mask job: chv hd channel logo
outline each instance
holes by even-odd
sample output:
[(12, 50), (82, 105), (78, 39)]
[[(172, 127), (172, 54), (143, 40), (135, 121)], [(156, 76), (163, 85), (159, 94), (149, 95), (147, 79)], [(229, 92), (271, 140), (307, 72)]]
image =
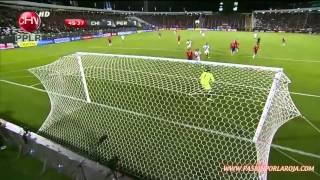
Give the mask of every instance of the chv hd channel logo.
[(18, 18), (18, 24), (23, 33), (20, 33), (15, 36), (15, 40), (17, 44), (21, 47), (27, 47), (36, 45), (38, 41), (42, 40), (42, 35), (33, 33), (34, 32), (38, 30), (41, 26), (41, 17), (45, 18), (50, 16), (50, 12), (48, 11), (42, 11), (38, 13), (31, 11), (27, 11), (29, 12), (23, 12)]

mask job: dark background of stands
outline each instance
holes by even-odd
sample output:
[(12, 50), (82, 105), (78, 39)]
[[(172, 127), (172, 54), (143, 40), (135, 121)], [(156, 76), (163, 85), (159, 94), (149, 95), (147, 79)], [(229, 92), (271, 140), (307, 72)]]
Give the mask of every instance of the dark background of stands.
[[(11, 8), (4, 6), (0, 6), (0, 43), (10, 43), (15, 42), (15, 35), (23, 33), (18, 27), (17, 20), (20, 14), (28, 10), (49, 10), (51, 15), (47, 18), (42, 18), (42, 23), (40, 29), (36, 33), (41, 33), (43, 39), (51, 39), (65, 37), (75, 37), (80, 36), (102, 34), (111, 32), (126, 31), (131, 31), (162, 28), (181, 28), (181, 29), (202, 27), (200, 28), (216, 29), (220, 26), (224, 25), (241, 31), (250, 30), (246, 24), (251, 20), (251, 12), (246, 14), (237, 12), (227, 13), (219, 13), (215, 12), (211, 15), (196, 13), (190, 13), (170, 15), (166, 13), (157, 14), (153, 13), (147, 15), (139, 14), (135, 14), (128, 12), (115, 13), (111, 12), (101, 12), (79, 11), (44, 9), (38, 9), (34, 7), (21, 7)], [(320, 11), (305, 11), (303, 12), (282, 12), (272, 13), (268, 12), (264, 13), (258, 12), (254, 14), (256, 27), (252, 30), (267, 31), (282, 31), (291, 32), (316, 33), (320, 33)], [(99, 21), (103, 19), (110, 19), (114, 21), (124, 21), (129, 16), (134, 16), (147, 22), (150, 25), (146, 26), (136, 27), (131, 25), (112, 27), (101, 27), (73, 28), (69, 28), (64, 25), (64, 19), (86, 19)], [(136, 1), (137, 6), (143, 5), (145, 1)], [(195, 20), (200, 20), (201, 24), (196, 27)], [(279, 1), (279, 5), (284, 4), (291, 5), (284, 1)], [(306, 4), (315, 4), (320, 1), (306, 2)], [(167, 4), (170, 2), (161, 1), (157, 4)], [(117, 5), (126, 3), (126, 1), (119, 1)], [(49, 0), (37, 0), (40, 2), (49, 2)], [(152, 6), (152, 1), (148, 1), (148, 6)], [(177, 5), (185, 1), (176, 1)], [(240, 7), (243, 2), (239, 1)], [(268, 2), (263, 5), (267, 7)], [(299, 1), (292, 4), (299, 4)], [(199, 6), (203, 3), (199, 2)], [(62, 1), (58, 1), (62, 4)], [(50, 3), (54, 2), (51, 0)]]
[(178, 1), (180, 0), (172, 1), (147, 1), (147, 8), (145, 7), (146, 1), (141, 0), (135, 1), (123, 1), (111, 0), (107, 1), (99, 0), (86, 1), (82, 0), (72, 0), (70, 4), (70, 0), (29, 0), (27, 1), (46, 3), (64, 5), (69, 6), (78, 4), (76, 5), (83, 7), (104, 8), (104, 2), (110, 2), (113, 10), (122, 10), (141, 11), (143, 6), (145, 11), (155, 11), (154, 7), (156, 7), (156, 11), (195, 11), (210, 11), (217, 12), (219, 8), (219, 3), (222, 2), (224, 3), (224, 12), (232, 12), (233, 4), (235, 1), (239, 1), (238, 12), (250, 13), (254, 10), (278, 9), (287, 9), (300, 8), (320, 6), (320, 0), (309, 1), (311, 0), (216, 0), (194, 1)]

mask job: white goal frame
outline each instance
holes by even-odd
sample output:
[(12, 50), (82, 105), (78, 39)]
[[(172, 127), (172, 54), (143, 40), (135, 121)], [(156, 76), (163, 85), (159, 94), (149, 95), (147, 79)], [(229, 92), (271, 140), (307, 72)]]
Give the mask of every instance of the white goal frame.
[[(108, 63), (125, 63), (120, 66), (114, 66), (126, 72), (132, 66), (134, 72), (140, 72), (140, 69), (135, 70), (131, 62), (137, 61), (142, 63), (141, 69), (143, 73), (153, 73), (155, 71), (148, 64), (162, 64), (170, 70), (155, 69), (160, 75), (180, 77), (180, 73), (189, 72), (181, 77), (188, 77), (186, 83), (192, 82), (189, 84), (183, 84), (178, 90), (182, 89), (182, 95), (190, 91), (197, 95), (191, 98), (199, 98), (198, 95), (205, 95), (203, 92), (199, 93), (198, 80), (198, 74), (207, 66), (215, 71), (217, 67), (220, 80), (216, 81), (219, 84), (225, 84), (229, 86), (236, 87), (245, 88), (247, 95), (238, 94), (231, 96), (237, 98), (242, 101), (234, 100), (230, 100), (231, 103), (245, 103), (247, 100), (252, 101), (259, 101), (250, 107), (254, 116), (246, 114), (240, 114), (246, 105), (237, 105), (241, 110), (237, 109), (232, 113), (239, 117), (243, 116), (244, 123), (252, 123), (249, 127), (240, 126), (244, 130), (238, 134), (232, 134), (234, 131), (230, 129), (231, 135), (215, 129), (208, 129), (195, 125), (185, 124), (178, 122), (170, 121), (170, 123), (188, 128), (200, 129), (217, 135), (244, 141), (255, 145), (255, 149), (248, 146), (248, 151), (255, 155), (254, 159), (250, 156), (250, 160), (255, 163), (267, 165), (270, 151), (270, 146), (273, 137), (277, 129), (283, 124), (289, 120), (300, 115), (290, 96), (288, 89), (289, 80), (281, 68), (227, 63), (190, 60), (173, 58), (130, 55), (97, 53), (87, 52), (77, 52), (62, 57), (56, 62), (37, 68), (30, 69), (31, 72), (39, 78), (48, 92), (51, 103), (51, 111), (46, 121), (38, 132), (49, 132), (58, 137), (62, 132), (56, 133), (57, 129), (50, 129), (50, 122), (60, 120), (52, 115), (53, 113), (60, 114), (61, 107), (66, 106), (66, 109), (77, 107), (70, 104), (79, 102), (84, 109), (83, 113), (90, 113), (91, 107), (99, 106), (98, 110), (105, 111), (99, 107), (156, 119), (158, 118), (150, 115), (124, 109), (118, 108), (109, 104), (104, 104), (104, 100), (108, 101), (109, 93), (111, 98), (113, 90), (118, 90), (116, 86), (110, 86), (112, 92), (107, 92), (100, 101), (96, 99), (97, 94), (101, 94), (100, 88), (94, 87), (95, 78), (106, 77), (107, 81), (110, 76), (103, 74), (99, 77), (96, 73), (105, 73), (110, 71), (98, 70), (108, 66)], [(267, 172), (254, 172), (259, 180), (265, 180), (267, 177)], [(175, 72), (175, 68), (181, 67), (190, 68), (196, 68), (196, 71), (191, 70)], [(75, 84), (69, 84), (68, 79), (64, 82), (63, 77), (67, 78), (72, 77)], [(67, 91), (76, 88), (80, 90), (73, 95), (73, 91)], [(145, 76), (132, 76), (137, 79), (142, 78), (146, 80)], [(172, 91), (165, 86), (159, 87), (167, 91)], [(104, 154), (100, 157), (108, 157), (107, 151), (103, 151)], [(121, 78), (122, 73), (119, 76), (119, 82), (127, 82)], [(65, 86), (66, 91), (59, 89), (60, 85)], [(69, 116), (81, 121), (81, 115), (75, 117)], [(152, 78), (159, 79), (156, 72)], [(286, 107), (293, 110), (286, 114), (287, 111)], [(76, 140), (70, 139), (77, 147)], [(164, 82), (169, 84), (170, 80), (164, 79)], [(172, 69), (171, 64), (179, 65)], [(95, 66), (98, 71), (93, 72), (92, 70)], [(144, 81), (135, 81), (143, 85)], [(101, 117), (93, 117), (92, 121)], [(47, 78), (47, 73), (53, 77)], [(69, 98), (67, 103), (63, 98)], [(146, 83), (146, 87), (153, 87)], [(229, 123), (236, 123), (237, 119)], [(254, 98), (245, 98), (249, 95)], [(49, 74), (52, 72), (57, 72), (57, 74)], [(158, 127), (156, 122), (153, 127)], [(221, 93), (221, 95), (224, 99), (225, 95)], [(218, 103), (211, 106), (219, 106)], [(149, 69), (145, 72), (143, 68)], [(242, 76), (244, 81), (241, 84)], [(215, 116), (211, 114), (209, 115), (214, 118)], [(147, 62), (145, 67), (143, 62)], [(88, 146), (84, 142), (84, 147)], [(161, 166), (159, 171), (165, 166)], [(225, 106), (222, 111), (227, 109)], [(67, 117), (69, 112), (64, 115)], [(261, 94), (255, 93), (255, 90)], [(148, 62), (143, 60), (154, 61)], [(174, 92), (178, 92), (174, 88)], [(229, 92), (226, 88), (225, 92)], [(230, 97), (226, 94), (226, 98)], [(155, 154), (158, 158), (159, 154)], [(226, 81), (222, 80), (225, 77)], [(193, 102), (192, 100), (186, 101)]]
[(251, 68), (256, 70), (260, 70), (271, 71), (276, 72), (271, 88), (260, 119), (254, 136), (252, 140), (255, 144), (256, 143), (261, 132), (261, 130), (267, 118), (268, 112), (272, 103), (272, 100), (277, 90), (279, 85), (279, 81), (281, 77), (283, 72), (283, 68), (269, 67), (261, 66), (247, 65), (239, 64), (225, 63), (215, 62), (203, 61), (189, 60), (181, 59), (167, 58), (161, 57), (143, 56), (131, 55), (109, 54), (100, 53), (82, 52), (76, 52), (77, 62), (79, 64), (81, 77), (83, 84), (87, 102), (91, 103), (90, 96), (89, 94), (87, 85), (83, 68), (81, 60), (81, 56), (84, 55), (109, 56), (108, 57), (112, 56), (115, 57), (136, 58), (139, 59), (155, 60), (159, 60), (176, 62), (191, 63), (195, 64), (214, 65), (220, 65), (232, 67), (247, 68)]

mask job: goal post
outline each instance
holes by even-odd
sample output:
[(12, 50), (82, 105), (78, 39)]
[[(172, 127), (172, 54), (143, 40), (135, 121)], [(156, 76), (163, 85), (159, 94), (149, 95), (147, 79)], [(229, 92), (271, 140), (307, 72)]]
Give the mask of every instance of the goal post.
[(281, 78), (282, 72), (282, 70), (278, 70), (280, 71), (275, 74), (274, 80), (271, 87), (270, 92), (267, 99), (264, 107), (263, 112), (260, 119), (257, 127), (256, 132), (253, 138), (253, 142), (257, 142), (259, 136), (263, 127), (265, 121), (266, 121), (271, 104), (272, 106), (272, 101), (276, 92), (279, 88), (279, 82)]
[[(290, 81), (281, 68), (266, 67), (202, 61), (189, 61), (181, 59), (143, 56), (79, 52), (62, 57), (53, 63), (29, 70), (39, 78), (49, 95), (51, 104), (51, 112), (39, 130), (40, 134), (101, 163), (108, 165), (111, 160), (118, 159), (119, 169), (127, 174), (144, 179), (256, 179), (263, 180), (267, 178), (267, 172), (227, 172), (223, 170), (224, 165), (253, 165), (260, 164), (267, 165), (272, 139), (278, 128), (291, 119), (300, 116), (300, 112), (293, 103), (288, 88)], [(202, 89), (198, 79), (205, 70), (213, 74), (215, 80), (211, 85), (210, 93)]]
[(77, 62), (79, 66), (79, 68), (81, 79), (83, 86), (84, 92), (86, 97), (86, 101), (89, 103), (91, 103), (91, 101), (88, 89), (86, 80), (83, 67), (81, 59), (81, 54), (76, 54)]

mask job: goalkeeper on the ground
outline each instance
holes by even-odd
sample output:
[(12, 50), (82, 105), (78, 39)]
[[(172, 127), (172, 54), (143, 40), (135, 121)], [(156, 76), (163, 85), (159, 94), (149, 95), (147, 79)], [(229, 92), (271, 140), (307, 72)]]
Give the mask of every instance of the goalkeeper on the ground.
[(203, 90), (206, 92), (209, 97), (210, 97), (210, 92), (212, 88), (212, 84), (215, 80), (213, 74), (211, 73), (209, 68), (207, 67), (203, 73), (202, 71), (202, 75), (201, 73), (199, 80)]

